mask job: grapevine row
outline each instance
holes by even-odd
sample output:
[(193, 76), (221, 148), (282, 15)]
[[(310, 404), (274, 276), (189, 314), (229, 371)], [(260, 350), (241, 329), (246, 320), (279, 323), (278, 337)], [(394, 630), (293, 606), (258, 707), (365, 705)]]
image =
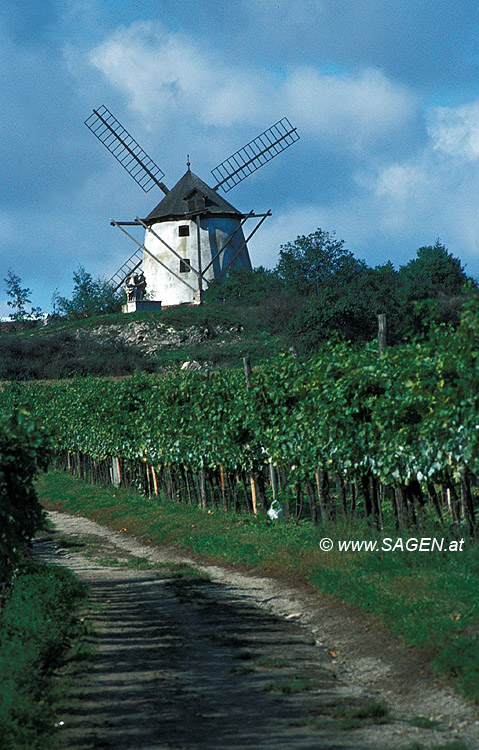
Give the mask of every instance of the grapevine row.
[(1, 409), (24, 408), (55, 437), (58, 460), (66, 469), (99, 481), (107, 479), (138, 485), (150, 494), (164, 493), (181, 501), (264, 512), (274, 498), (281, 503), (286, 516), (326, 522), (339, 514), (368, 516), (379, 528), (391, 516), (401, 529), (430, 516), (441, 522), (465, 523), (471, 536), (475, 529), (475, 489), (479, 466), (479, 312), (472, 301), (464, 312), (460, 326), (454, 331), (444, 328), (433, 329), (424, 339), (388, 349), (380, 358), (374, 346), (357, 349), (341, 342), (327, 347), (304, 363), (288, 353), (265, 363), (253, 372), (248, 384), (241, 371), (216, 371), (207, 378), (203, 373), (184, 373), (166, 378), (141, 375), (118, 381), (90, 377), (52, 383), (7, 383), (0, 392)]

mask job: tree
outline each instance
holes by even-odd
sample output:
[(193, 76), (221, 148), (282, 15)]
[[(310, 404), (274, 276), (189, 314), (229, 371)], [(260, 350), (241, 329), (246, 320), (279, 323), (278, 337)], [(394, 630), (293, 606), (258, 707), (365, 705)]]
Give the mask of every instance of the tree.
[(116, 291), (104, 278), (100, 277), (94, 280), (81, 264), (73, 274), (74, 287), (71, 299), (60, 296), (56, 291), (53, 297), (53, 306), (57, 314), (73, 318), (88, 317), (96, 314), (120, 312), (123, 296), (122, 292)]
[(205, 293), (204, 301), (212, 301), (223, 300), (234, 303), (248, 305), (260, 303), (270, 296), (279, 294), (281, 285), (275, 272), (261, 266), (252, 270), (240, 269), (230, 269), (223, 280), (219, 281), (216, 279), (211, 282)]
[(397, 299), (402, 319), (401, 330), (403, 335), (425, 331), (434, 323), (442, 322), (457, 325), (459, 321), (466, 283), (475, 288), (474, 282), (466, 274), (459, 259), (453, 256), (438, 239), (433, 246), (423, 246), (417, 250), (416, 257), (400, 268), (397, 277)]
[(298, 343), (301, 350), (307, 352), (315, 351), (323, 341), (336, 337), (355, 342), (366, 342), (375, 338), (377, 331), (377, 313), (386, 312), (389, 320), (390, 307), (385, 303), (384, 282), (389, 280), (382, 269), (365, 268), (360, 272), (352, 276), (342, 284), (336, 283), (337, 277), (335, 276), (319, 285), (318, 293), (310, 296), (290, 322), (288, 329)]
[(415, 258), (406, 265), (400, 268), (399, 275), (399, 280), (403, 293), (408, 299), (421, 300), (435, 297), (440, 293), (450, 296), (459, 295), (469, 278), (462, 267), (459, 259), (454, 257), (438, 239), (434, 246), (425, 246), (418, 249)]
[(25, 305), (31, 305), (31, 301), (30, 297), (32, 292), (28, 287), (22, 288), (22, 279), (9, 268), (7, 276), (4, 280), (6, 284), (5, 290), (9, 299), (6, 304), (16, 311), (9, 316), (14, 320), (24, 320), (28, 318), (39, 318), (41, 315), (41, 309), (38, 307), (33, 307), (28, 311)]
[(283, 284), (291, 294), (309, 295), (314, 293), (319, 294), (320, 285), (334, 277), (336, 283), (344, 284), (354, 275), (367, 267), (365, 263), (356, 259), (350, 251), (344, 248), (344, 241), (335, 239), (334, 233), (326, 232), (318, 228), (315, 232), (306, 236), (298, 236), (294, 242), (289, 242), (280, 247), (280, 258), (275, 270)]

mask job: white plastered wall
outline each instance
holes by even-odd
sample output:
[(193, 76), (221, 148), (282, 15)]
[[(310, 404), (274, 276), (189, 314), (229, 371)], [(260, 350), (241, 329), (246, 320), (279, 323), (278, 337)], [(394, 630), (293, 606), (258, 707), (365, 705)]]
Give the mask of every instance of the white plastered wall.
[[(144, 252), (142, 268), (146, 279), (149, 299), (161, 301), (163, 306), (199, 302), (199, 293), (198, 276), (192, 271), (180, 273), (180, 260), (150, 231), (146, 230), (144, 243), (149, 252)], [(160, 237), (184, 260), (189, 260), (192, 267), (198, 270), (198, 255), (197, 226), (195, 220), (188, 220), (181, 221), (164, 221), (153, 224), (152, 229)], [(215, 255), (239, 226), (239, 220), (231, 217), (214, 217), (201, 220), (200, 229), (201, 267), (205, 269)], [(229, 243), (226, 249), (207, 271), (205, 276), (209, 280), (213, 280), (244, 245), (231, 267), (251, 270), (251, 263), (246, 246), (242, 227)], [(189, 236), (179, 236), (179, 226), (188, 226)], [(167, 268), (159, 264), (155, 258), (161, 261)], [(205, 281), (202, 288), (207, 289)], [(174, 271), (175, 275), (167, 269)]]

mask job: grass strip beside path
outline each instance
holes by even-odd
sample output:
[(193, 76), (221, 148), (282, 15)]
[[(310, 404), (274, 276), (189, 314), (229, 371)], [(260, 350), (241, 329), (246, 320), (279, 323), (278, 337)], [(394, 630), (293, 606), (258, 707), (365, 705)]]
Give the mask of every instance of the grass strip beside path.
[[(86, 516), (154, 544), (169, 544), (211, 561), (234, 565), (252, 572), (274, 576), (289, 582), (306, 583), (378, 617), (389, 630), (414, 645), (428, 648), (433, 655), (435, 669), (470, 700), (479, 703), (479, 545), (465, 541), (460, 552), (383, 551), (369, 552), (339, 552), (337, 540), (383, 539), (367, 526), (357, 521), (315, 528), (308, 521), (297, 524), (275, 524), (264, 518), (201, 509), (184, 503), (150, 499), (138, 493), (90, 484), (59, 472), (51, 472), (38, 480), (37, 489), (41, 502), (48, 508)], [(446, 532), (436, 528), (416, 532), (415, 537), (440, 537)], [(319, 543), (324, 536), (335, 542), (332, 551), (322, 552)], [(396, 540), (397, 532), (388, 531), (382, 534)], [(403, 542), (412, 536), (403, 534)]]
[(16, 575), (6, 596), (0, 615), (0, 746), (12, 750), (42, 750), (56, 747), (55, 734), (55, 717), (57, 705), (61, 698), (54, 680), (54, 674), (63, 664), (67, 652), (82, 635), (83, 626), (78, 616), (79, 608), (85, 601), (87, 589), (70, 571), (56, 566), (30, 564)]

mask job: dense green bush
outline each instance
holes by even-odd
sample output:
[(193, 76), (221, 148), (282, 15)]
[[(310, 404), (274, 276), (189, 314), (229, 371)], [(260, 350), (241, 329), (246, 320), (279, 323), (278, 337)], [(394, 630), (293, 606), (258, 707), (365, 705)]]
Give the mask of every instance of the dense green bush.
[(43, 566), (20, 572), (13, 582), (0, 615), (0, 746), (12, 750), (43, 750), (47, 747), (52, 747), (52, 736), (55, 732), (52, 702), (52, 675), (54, 668), (58, 666), (70, 639), (77, 631), (77, 615), (79, 604), (85, 597), (86, 589), (68, 570), (50, 566)]
[(459, 324), (459, 309), (464, 299), (464, 288), (467, 283), (474, 287), (460, 263), (438, 240), (433, 246), (420, 247), (410, 262), (396, 270), (391, 262), (373, 268), (355, 257), (334, 234), (319, 230), (281, 246), (276, 269), (255, 268), (252, 273), (242, 270), (229, 272), (221, 282), (214, 281), (204, 294), (207, 301), (225, 301), (234, 305), (256, 307), (260, 317), (272, 331), (285, 330), (297, 349), (306, 353), (317, 351), (325, 341), (334, 336), (354, 342), (367, 342), (377, 334), (377, 314), (387, 314), (389, 343), (397, 343), (428, 328), (430, 321)]
[(263, 301), (265, 297), (273, 296), (283, 291), (281, 282), (276, 273), (260, 266), (252, 271), (241, 269), (230, 269), (222, 280), (217, 279), (211, 282), (205, 292), (204, 299), (209, 302), (225, 300), (243, 305), (253, 305)]
[(36, 427), (24, 413), (18, 412), (12, 414), (0, 414), (0, 583), (7, 579), (18, 562), (24, 550), (43, 523), (43, 514), (34, 489), (33, 482), (39, 470), (47, 468), (51, 445), (48, 437)]

